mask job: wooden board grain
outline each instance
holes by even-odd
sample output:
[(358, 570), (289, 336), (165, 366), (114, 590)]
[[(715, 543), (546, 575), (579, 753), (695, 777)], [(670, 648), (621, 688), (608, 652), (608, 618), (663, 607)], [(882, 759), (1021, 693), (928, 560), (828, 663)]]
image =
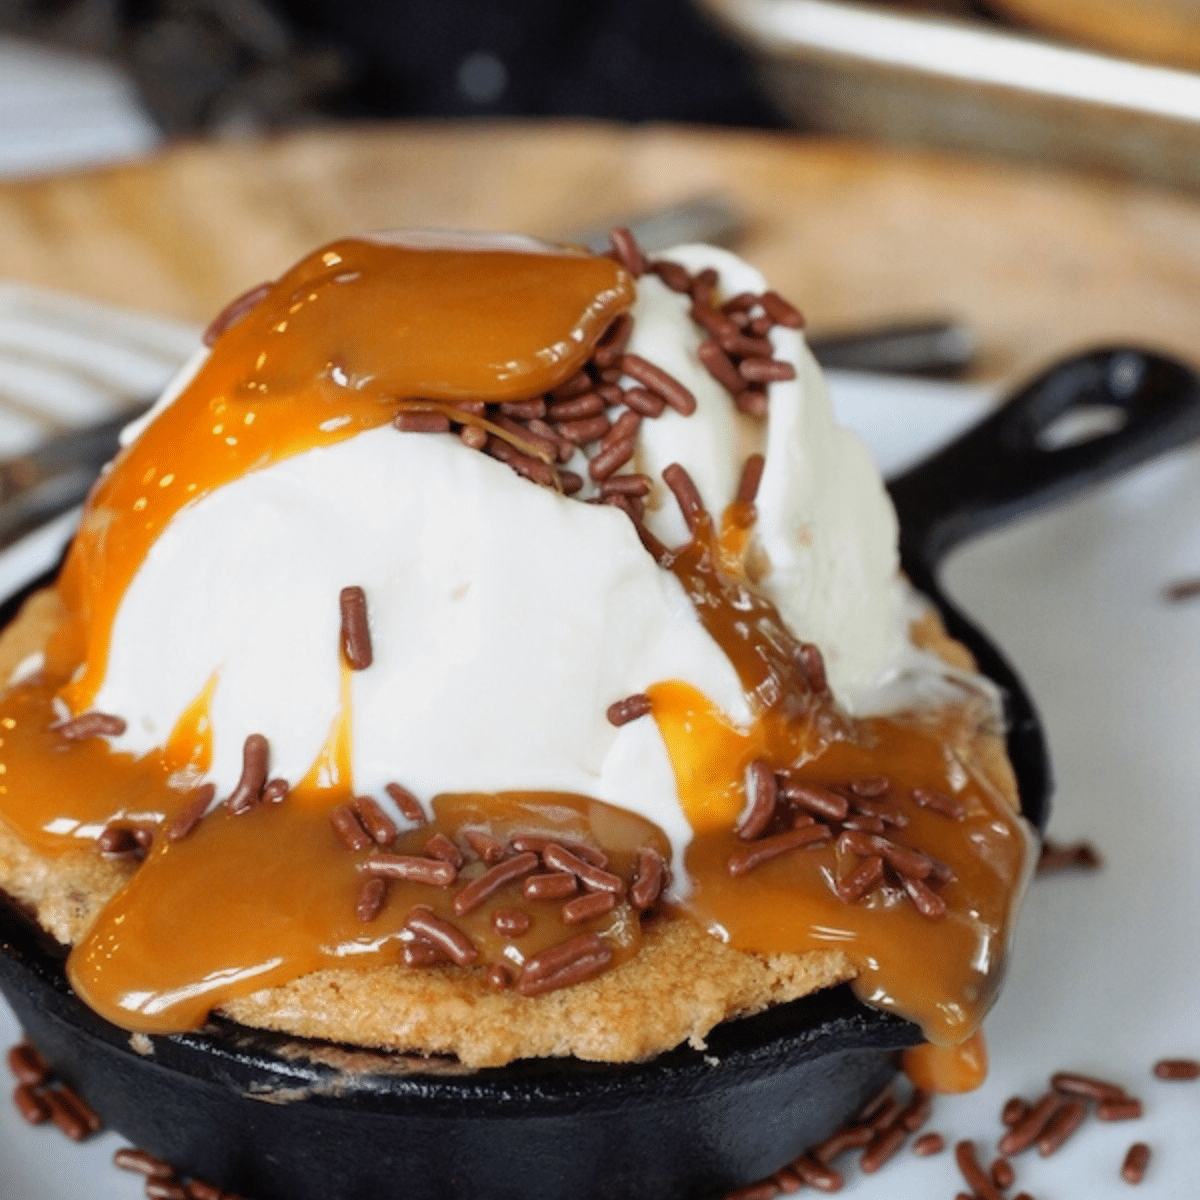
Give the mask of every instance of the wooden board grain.
[(813, 328), (840, 328), (899, 315), (951, 312), (973, 323), (983, 342), (978, 376), (1015, 378), (1070, 350), (1114, 340), (1147, 344), (1190, 357), (1200, 352), (1200, 199), (1132, 184), (941, 155), (784, 134), (599, 124), (502, 122), (325, 128), (267, 140), (179, 145), (148, 161), (96, 171), (0, 183), (0, 276), (203, 322), (236, 293), (278, 273), (320, 242), (357, 230), (414, 225), (517, 230), (546, 236), (703, 192), (723, 192), (745, 212), (749, 223), (739, 249), (806, 310)]

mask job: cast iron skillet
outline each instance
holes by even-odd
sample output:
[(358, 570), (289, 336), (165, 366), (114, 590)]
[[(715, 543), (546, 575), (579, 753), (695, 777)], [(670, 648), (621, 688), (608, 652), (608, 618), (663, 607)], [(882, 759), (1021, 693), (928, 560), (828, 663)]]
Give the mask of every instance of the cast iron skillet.
[[(381, 1200), (400, 1196), (515, 1200), (529, 1196), (642, 1200), (699, 1200), (763, 1176), (829, 1133), (892, 1075), (897, 1050), (921, 1040), (915, 1025), (859, 1004), (847, 988), (834, 989), (716, 1029), (705, 1052), (683, 1047), (645, 1064), (621, 1066), (532, 1059), (502, 1069), (467, 1072), (450, 1064), (358, 1052), (214, 1022), (199, 1034), (135, 1040), (80, 1005), (64, 983), (61, 954), (12, 904), (0, 904), (0, 985), (26, 1031), (56, 1067), (123, 1135), (199, 1177), (258, 1200)], [(1026, 817), (1042, 830), (1048, 813), (1050, 770), (1037, 712), (997, 648), (940, 594), (936, 569), (949, 550), (965, 538), (1058, 499), (1073, 495), (1200, 434), (1200, 390), (1191, 371), (1167, 359), (1133, 349), (1108, 349), (1067, 360), (1031, 383), (989, 419), (890, 486), (901, 517), (903, 567), (1003, 691), (1010, 728), (1008, 740)], [(1038, 439), (1063, 413), (1097, 404), (1119, 412), (1124, 427), (1089, 442), (1050, 452)]]

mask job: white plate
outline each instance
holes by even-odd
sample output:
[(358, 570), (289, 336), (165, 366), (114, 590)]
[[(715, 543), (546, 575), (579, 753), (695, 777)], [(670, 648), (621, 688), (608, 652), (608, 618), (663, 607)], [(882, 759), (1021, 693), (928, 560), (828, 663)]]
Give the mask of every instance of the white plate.
[[(1044, 1161), (1031, 1151), (1017, 1158), (1018, 1185), (1043, 1200), (1129, 1200), (1118, 1167), (1133, 1140), (1148, 1141), (1155, 1153), (1141, 1194), (1165, 1200), (1198, 1194), (1193, 1156), (1187, 1149), (1200, 1105), (1200, 1085), (1157, 1082), (1149, 1070), (1160, 1056), (1200, 1056), (1200, 1027), (1194, 1017), (1200, 986), (1200, 881), (1194, 849), (1200, 845), (1200, 601), (1169, 607), (1159, 596), (1164, 583), (1200, 572), (1200, 452), (1190, 451), (1142, 470), (1100, 494), (979, 541), (956, 556), (947, 569), (949, 589), (1007, 652), (1039, 705), (1048, 733), (1058, 781), (1051, 830), (1059, 839), (1090, 838), (1106, 856), (1102, 873), (1035, 880), (1022, 921), (1010, 979), (987, 1025), (993, 1067), (987, 1084), (975, 1095), (937, 1100), (931, 1125), (948, 1139), (973, 1138), (989, 1163), (999, 1131), (998, 1111), (1010, 1094), (1039, 1095), (1051, 1071), (1074, 1068), (1118, 1081), (1146, 1102), (1144, 1120), (1105, 1125), (1091, 1120), (1058, 1155)], [(988, 401), (979, 390), (878, 379), (836, 379), (839, 412), (868, 439), (881, 462), (894, 471), (978, 416)], [(108, 1134), (82, 1147), (71, 1146), (52, 1128), (31, 1129), (0, 1104), (0, 1200), (133, 1200), (143, 1194), (139, 1181), (106, 1165), (119, 1140)], [(859, 1200), (947, 1200), (963, 1187), (949, 1152), (926, 1160), (903, 1153), (874, 1178), (852, 1173), (844, 1195)], [(11, 1017), (0, 1005), (0, 1044), (17, 1036)]]

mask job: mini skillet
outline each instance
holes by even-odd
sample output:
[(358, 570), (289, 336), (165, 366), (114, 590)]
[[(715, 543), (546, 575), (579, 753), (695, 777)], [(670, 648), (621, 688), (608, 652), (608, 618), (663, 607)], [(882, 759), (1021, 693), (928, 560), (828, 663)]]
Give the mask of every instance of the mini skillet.
[[(200, 1033), (141, 1041), (104, 1022), (71, 995), (62, 971), (63, 954), (13, 904), (0, 905), (0, 986), (28, 1034), (60, 1072), (130, 1140), (206, 1180), (256, 1200), (383, 1200), (399, 1196), (502, 1200), (536, 1196), (636, 1200), (700, 1200), (762, 1176), (825, 1136), (893, 1075), (896, 1050), (921, 1040), (916, 1026), (857, 1002), (848, 988), (833, 989), (715, 1029), (705, 1052), (683, 1047), (641, 1065), (612, 1065), (533, 1059), (495, 1070), (465, 1071), (454, 1064), (358, 1051), (250, 1030), (215, 1020)], [(1132, 349), (1109, 349), (1078, 356), (1053, 367), (971, 431), (890, 485), (901, 519), (901, 560), (909, 579), (936, 603), (952, 635), (964, 642), (1003, 692), (1009, 724), (1008, 742), (1026, 817), (1042, 830), (1048, 814), (1051, 770), (1033, 703), (1001, 654), (940, 592), (936, 571), (947, 553), (963, 539), (1059, 499), (1080, 494), (1112, 476), (1200, 435), (1200, 387), (1190, 371), (1169, 359)], [(1120, 430), (1050, 451), (1039, 443), (1060, 417), (1099, 406), (1120, 419)], [(4, 621), (16, 612), (18, 597), (0, 609)]]

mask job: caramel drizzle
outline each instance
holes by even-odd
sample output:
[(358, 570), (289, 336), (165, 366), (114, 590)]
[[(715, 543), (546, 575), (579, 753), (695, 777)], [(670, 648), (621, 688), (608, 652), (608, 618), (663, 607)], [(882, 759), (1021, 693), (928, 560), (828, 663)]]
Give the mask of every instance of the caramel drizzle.
[(390, 422), (406, 399), (507, 401), (542, 394), (583, 366), (612, 321), (633, 303), (633, 280), (610, 259), (580, 254), (418, 249), (348, 238), (316, 251), (287, 272), (252, 309), (220, 334), (209, 357), (183, 393), (151, 423), (97, 483), (57, 586), (72, 617), (58, 636), (49, 657), (83, 666), (61, 694), (71, 712), (85, 712), (102, 683), (116, 610), (152, 544), (179, 509), (244, 474), (318, 446), (331, 445)]
[[(999, 986), (1015, 903), (1032, 867), (1031, 831), (969, 758), (976, 731), (964, 714), (914, 714), (854, 721), (839, 711), (828, 692), (815, 692), (804, 668), (805, 648), (785, 627), (775, 608), (746, 581), (744, 563), (754, 514), (746, 501), (737, 501), (725, 514), (719, 533), (707, 513), (692, 514), (693, 537), (685, 546), (658, 556), (683, 584), (702, 622), (736, 668), (754, 715), (749, 728), (740, 728), (690, 685), (672, 680), (648, 688), (652, 709), (672, 758), (681, 802), (696, 834), (685, 855), (694, 888), (681, 903), (685, 910), (735, 947), (764, 954), (838, 949), (855, 969), (854, 989), (862, 999), (917, 1021), (931, 1041), (945, 1045), (961, 1044), (975, 1033)], [(765, 761), (795, 780), (836, 792), (850, 782), (883, 775), (907, 825), (887, 832), (890, 843), (931, 854), (955, 876), (938, 894), (947, 911), (931, 921), (899, 887), (875, 886), (863, 903), (847, 903), (838, 893), (863, 861), (840, 841), (796, 830), (797, 848), (763, 862), (747, 875), (733, 878), (733, 861), (746, 854), (737, 826), (746, 804), (746, 771)], [(953, 796), (963, 813), (959, 822), (912, 797), (930, 789)]]
[[(734, 664), (755, 719), (743, 730), (685, 683), (660, 681), (644, 697), (667, 742), (681, 799), (696, 835), (685, 857), (694, 886), (679, 907), (738, 947), (766, 954), (837, 948), (854, 964), (860, 996), (918, 1020), (935, 1042), (960, 1043), (977, 1027), (998, 982), (1014, 899), (1029, 871), (1026, 829), (968, 758), (974, 730), (953, 715), (852, 721), (834, 706), (815, 660), (747, 580), (744, 563), (754, 520), (751, 486), (731, 505), (718, 528), (679, 478), (668, 480), (684, 506), (693, 538), (672, 552), (645, 538), (661, 564), (680, 578), (703, 624)], [(544, 393), (577, 370), (630, 297), (628, 277), (604, 260), (545, 255), (533, 275), (561, 286), (515, 304), (507, 295), (515, 256), (491, 252), (470, 257), (478, 302), (459, 344), (443, 300), (415, 318), (416, 329), (445, 356), (435, 371), (415, 352), (402, 376), (388, 321), (434, 293), (427, 271), (447, 267), (447, 254), (358, 242), (335, 243), (290, 271), (252, 311), (225, 329), (195, 383), (141, 437), (99, 486), (59, 587), (73, 615), (49, 648), (46, 679), (15, 689), (4, 700), (6, 817), (39, 848), (53, 851), (123, 820), (158, 826), (196, 807), (195, 785), (209, 757), (206, 689), (180, 721), (164, 752), (133, 762), (95, 738), (65, 746), (48, 722), (51, 697), (86, 653), (85, 672), (61, 691), (79, 711), (98, 686), (115, 607), (152, 541), (182, 505), (250, 469), (386, 422), (405, 398), (511, 400)], [(323, 755), (282, 804), (258, 805), (237, 816), (222, 806), (180, 839), (157, 838), (146, 861), (73, 952), (68, 969), (78, 991), (101, 1013), (130, 1028), (159, 1032), (193, 1027), (221, 1002), (326, 966), (364, 966), (394, 959), (416, 908), (430, 910), (416, 924), (445, 933), (439, 922), (461, 922), (494, 976), (504, 960), (501, 913), (519, 909), (520, 889), (464, 915), (436, 872), (372, 890), (364, 907), (359, 866), (330, 824), (330, 814), (351, 802), (348, 695)], [(885, 771), (898, 797), (929, 788), (953, 797), (964, 818), (957, 822), (914, 801), (902, 842), (935, 854), (953, 869), (944, 921), (929, 922), (895, 888), (877, 887), (857, 905), (839, 899), (837, 885), (856, 870), (843, 849), (820, 839), (730, 878), (748, 766), (757, 761), (829, 789)], [(606, 846), (627, 881), (669, 852), (661, 833), (639, 817), (579, 797), (528, 795), (434, 799), (435, 822), (403, 835), (390, 850), (428, 863), (432, 835), (493, 848), (517, 825), (560, 837), (563, 812), (573, 812), (571, 834)], [(636, 950), (638, 925), (623, 905), (589, 902), (587, 932), (601, 932), (620, 960)], [(579, 934), (580, 925), (534, 920), (520, 947), (532, 959)], [(507, 349), (539, 303), (559, 323), (537, 334), (543, 353)], [(480, 362), (475, 345), (491, 322), (505, 357)], [(351, 286), (376, 320), (363, 338), (358, 306), (335, 302)], [(187, 477), (168, 470), (185, 436), (189, 439)], [(462, 366), (461, 375), (446, 376), (448, 359)], [(575, 321), (564, 338), (561, 311)]]

